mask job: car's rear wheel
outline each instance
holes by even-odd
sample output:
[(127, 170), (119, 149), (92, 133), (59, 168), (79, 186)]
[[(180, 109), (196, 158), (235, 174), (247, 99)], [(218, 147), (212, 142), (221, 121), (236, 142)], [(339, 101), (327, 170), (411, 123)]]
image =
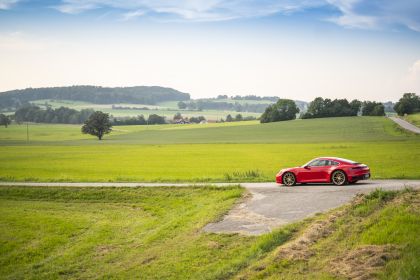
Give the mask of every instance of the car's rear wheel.
[(294, 174), (290, 172), (286, 172), (283, 176), (283, 184), (287, 186), (292, 186), (296, 184), (296, 178)]
[(347, 183), (347, 178), (346, 174), (342, 171), (340, 170), (336, 170), (338, 171), (334, 171), (331, 177), (331, 180), (333, 184), (341, 186)]

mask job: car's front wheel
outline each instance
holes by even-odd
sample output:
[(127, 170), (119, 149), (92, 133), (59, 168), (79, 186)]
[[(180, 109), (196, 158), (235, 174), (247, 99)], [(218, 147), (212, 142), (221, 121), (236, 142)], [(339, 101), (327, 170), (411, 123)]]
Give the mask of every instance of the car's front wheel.
[(331, 177), (332, 180), (331, 180), (333, 184), (340, 186), (346, 184), (347, 182), (347, 178), (346, 174), (342, 171), (340, 170), (336, 170), (338, 171), (334, 171)]
[(294, 174), (290, 172), (286, 172), (283, 176), (283, 184), (287, 186), (292, 186), (296, 184), (296, 178)]

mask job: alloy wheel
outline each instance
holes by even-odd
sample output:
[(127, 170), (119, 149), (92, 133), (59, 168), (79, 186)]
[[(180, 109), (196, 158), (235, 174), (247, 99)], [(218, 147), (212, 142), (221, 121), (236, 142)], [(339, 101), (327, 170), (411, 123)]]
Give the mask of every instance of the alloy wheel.
[(288, 186), (292, 186), (294, 185), (296, 180), (295, 181), (295, 177), (294, 174), (293, 174), (289, 172), (283, 175), (283, 183)]
[(337, 172), (334, 172), (332, 176), (332, 180), (335, 185), (343, 185), (346, 181), (346, 174), (345, 176), (344, 172), (340, 171), (335, 171)]

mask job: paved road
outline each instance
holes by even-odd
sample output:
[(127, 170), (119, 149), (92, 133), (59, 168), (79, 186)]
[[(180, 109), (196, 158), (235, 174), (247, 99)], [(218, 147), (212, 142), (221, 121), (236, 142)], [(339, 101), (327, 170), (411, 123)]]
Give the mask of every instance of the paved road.
[(335, 208), (348, 202), (358, 193), (365, 193), (370, 192), (377, 188), (391, 190), (402, 189), (406, 187), (420, 188), (420, 180), (368, 180), (370, 181), (360, 182), (354, 185), (339, 186), (331, 185), (299, 185), (292, 187), (279, 186), (274, 183), (264, 183), (240, 184), (244, 187), (251, 193), (252, 197), (246, 200), (232, 209), (220, 222), (210, 224), (205, 227), (205, 231), (211, 232), (238, 233), (253, 235), (257, 235), (269, 232), (275, 227), (303, 219), (316, 213)]
[(392, 120), (399, 125), (405, 129), (415, 133), (420, 134), (420, 128), (400, 118), (394, 117), (388, 117)]
[[(313, 185), (299, 185), (292, 187), (288, 187), (280, 186), (275, 183), (241, 183), (240, 185), (246, 188), (251, 195), (241, 203), (235, 206), (221, 221), (207, 225), (204, 230), (209, 232), (226, 233), (239, 233), (251, 235), (256, 235), (270, 232), (274, 227), (303, 219), (316, 213), (325, 211), (339, 206), (348, 202), (358, 193), (367, 193), (377, 188), (381, 188), (389, 190), (401, 189), (405, 187), (409, 187), (420, 188), (420, 180), (369, 180), (364, 182), (360, 182), (354, 185), (338, 186), (321, 184)], [(0, 186), (58, 186), (81, 187), (150, 187), (167, 186), (184, 187), (189, 186), (192, 184), (172, 183), (53, 183), (9, 182), (0, 182)], [(217, 186), (237, 185), (237, 183), (216, 183)], [(208, 183), (193, 184), (197, 186), (209, 185)]]

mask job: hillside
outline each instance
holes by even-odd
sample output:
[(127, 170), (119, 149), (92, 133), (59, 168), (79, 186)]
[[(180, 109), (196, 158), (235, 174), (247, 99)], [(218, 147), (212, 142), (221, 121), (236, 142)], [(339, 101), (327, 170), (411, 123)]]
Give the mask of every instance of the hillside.
[(139, 104), (155, 104), (159, 102), (170, 101), (184, 101), (190, 99), (190, 95), (176, 90), (175, 89), (156, 86), (116, 87), (82, 86), (71, 86), (69, 87), (32, 88), (20, 90), (14, 90), (0, 93), (0, 109), (7, 109), (11, 110), (31, 101), (45, 99), (83, 101), (98, 104), (128, 103)]

